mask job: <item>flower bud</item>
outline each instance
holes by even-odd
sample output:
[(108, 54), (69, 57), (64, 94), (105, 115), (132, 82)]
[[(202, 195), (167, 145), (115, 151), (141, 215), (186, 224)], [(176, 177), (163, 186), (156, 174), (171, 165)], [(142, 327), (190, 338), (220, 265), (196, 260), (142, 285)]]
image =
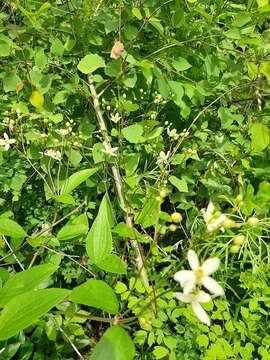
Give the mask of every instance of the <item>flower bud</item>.
[(231, 246), (229, 251), (231, 252), (229, 253), (236, 254), (239, 252), (240, 248), (240, 246), (238, 245), (233, 245)]
[(245, 241), (246, 237), (243, 235), (238, 235), (234, 237), (233, 241), (234, 245), (242, 245)]
[(172, 225), (168, 225), (170, 226), (168, 227), (171, 232), (175, 232), (177, 230), (177, 226), (174, 224), (170, 224)]
[(251, 217), (247, 220), (247, 224), (251, 226), (255, 226), (259, 223), (259, 219), (255, 217)]
[(165, 189), (162, 189), (159, 194), (159, 195), (161, 198), (165, 198), (167, 195), (167, 193)]
[(180, 213), (176, 212), (175, 212), (172, 214), (171, 215), (172, 222), (176, 223), (180, 223), (182, 220), (182, 215)]
[(239, 202), (243, 201), (243, 196), (240, 194), (236, 197), (236, 201)]

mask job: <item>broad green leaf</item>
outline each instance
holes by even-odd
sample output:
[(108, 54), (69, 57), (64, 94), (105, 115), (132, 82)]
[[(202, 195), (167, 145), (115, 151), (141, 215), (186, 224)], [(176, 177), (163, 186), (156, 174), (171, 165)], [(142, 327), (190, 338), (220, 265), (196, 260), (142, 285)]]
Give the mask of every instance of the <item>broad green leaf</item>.
[(35, 56), (35, 63), (36, 65), (41, 71), (46, 67), (47, 63), (47, 58), (45, 54), (44, 55), (44, 51), (45, 50), (41, 49), (39, 50), (38, 50)]
[(101, 339), (96, 346), (93, 352), (90, 357), (90, 360), (132, 360), (135, 355), (135, 348), (133, 343), (131, 339), (124, 329), (118, 326), (113, 326), (106, 330)]
[(258, 7), (263, 7), (267, 5), (268, 5), (269, 1), (270, 0), (257, 0)]
[(122, 237), (133, 238), (138, 238), (142, 235), (138, 232), (138, 230), (133, 227), (130, 227), (126, 224), (122, 222), (122, 223), (117, 224), (117, 225), (113, 230), (113, 232), (118, 234), (118, 235)]
[(33, 106), (38, 109), (42, 108), (44, 103), (44, 98), (42, 94), (38, 91), (33, 91), (29, 99), (29, 101), (31, 104)]
[(49, 311), (49, 310), (55, 306), (66, 297), (67, 297), (70, 291), (63, 289), (58, 289), (50, 288), (52, 289), (37, 290), (33, 290), (22, 294), (15, 297), (10, 301), (6, 305), (2, 311), (0, 317), (0, 340), (5, 340), (10, 338), (15, 335), (20, 331), (27, 327)]
[(259, 69), (262, 74), (265, 75), (265, 76), (269, 82), (270, 80), (270, 61), (266, 62), (264, 62), (260, 65)]
[(0, 234), (7, 236), (9, 236), (15, 238), (24, 238), (28, 235), (27, 234), (21, 226), (14, 221), (7, 218), (0, 218)]
[(122, 274), (126, 274), (127, 272), (127, 266), (125, 262), (117, 256), (113, 254), (108, 254), (103, 260), (97, 264), (96, 265), (100, 268), (106, 271), (113, 273)]
[(265, 149), (269, 144), (270, 139), (269, 136), (269, 130), (267, 126), (261, 123), (255, 123), (251, 125), (250, 129), (251, 139), (251, 143), (253, 150), (257, 151), (261, 151)]
[(39, 285), (52, 274), (56, 271), (58, 267), (54, 265), (50, 264), (41, 264), (43, 265), (38, 265), (31, 268), (27, 270), (23, 271), (17, 273), (8, 280), (0, 291), (0, 306), (3, 306), (16, 296), (34, 289)]
[(71, 150), (67, 151), (67, 155), (72, 166), (77, 168), (80, 163), (82, 159), (82, 158), (81, 154), (79, 150), (69, 149)]
[(168, 349), (162, 346), (155, 346), (154, 351), (153, 349), (153, 354), (155, 357), (155, 359), (162, 359), (166, 357), (168, 355), (169, 351)]
[(79, 224), (81, 225), (66, 224), (58, 233), (57, 235), (57, 239), (60, 241), (69, 240), (79, 236), (86, 235), (86, 234), (88, 230), (88, 226)]
[(137, 223), (141, 225), (145, 228), (149, 227), (156, 224), (159, 216), (160, 207), (160, 203), (154, 198), (148, 198), (143, 205), (143, 207), (141, 211), (135, 220), (136, 222)]
[(174, 68), (178, 71), (184, 71), (192, 67), (192, 66), (185, 58), (181, 57), (177, 58), (179, 59), (173, 60), (172, 64)]
[(65, 204), (67, 204), (74, 205), (75, 203), (75, 199), (69, 194), (65, 194), (63, 195), (58, 195), (54, 196), (54, 199), (58, 202)]
[(169, 179), (170, 183), (176, 187), (180, 192), (188, 192), (188, 187), (185, 179), (180, 179), (175, 176), (170, 176)]
[(143, 132), (143, 127), (139, 124), (135, 124), (127, 127), (122, 130), (123, 135), (125, 139), (129, 141), (131, 143), (139, 143), (141, 139)]
[(3, 79), (3, 87), (5, 92), (16, 91), (16, 86), (21, 80), (17, 75), (15, 71), (11, 71), (7, 73), (6, 73)]
[(63, 194), (68, 194), (70, 193), (82, 183), (85, 181), (97, 171), (96, 167), (92, 169), (87, 169), (79, 171), (71, 175), (63, 186)]
[(51, 48), (50, 49), (51, 53), (57, 56), (62, 57), (64, 52), (64, 47), (62, 43), (59, 39), (55, 38), (57, 39), (53, 39), (51, 44)]
[(107, 312), (111, 314), (115, 314), (118, 312), (119, 306), (117, 298), (112, 288), (103, 281), (99, 280), (89, 280), (84, 283), (73, 289), (69, 297), (71, 301), (81, 304), (96, 308)]
[(106, 66), (104, 60), (99, 55), (95, 54), (89, 54), (82, 58), (77, 67), (82, 73), (87, 74), (93, 73), (96, 69)]
[(143, 19), (142, 18), (142, 15), (140, 9), (136, 7), (132, 9), (132, 14), (139, 20)]
[(169, 85), (171, 89), (174, 94), (175, 95), (173, 99), (175, 103), (179, 106), (182, 106), (183, 103), (182, 98), (184, 95), (184, 90), (182, 84), (179, 82), (173, 81), (169, 81)]
[(105, 257), (111, 253), (112, 249), (112, 242), (111, 225), (110, 223), (111, 219), (111, 215), (110, 210), (108, 207), (108, 202), (107, 195), (104, 195), (103, 199), (100, 206), (98, 214), (91, 227), (86, 239), (86, 250), (91, 262), (97, 264), (101, 262)]

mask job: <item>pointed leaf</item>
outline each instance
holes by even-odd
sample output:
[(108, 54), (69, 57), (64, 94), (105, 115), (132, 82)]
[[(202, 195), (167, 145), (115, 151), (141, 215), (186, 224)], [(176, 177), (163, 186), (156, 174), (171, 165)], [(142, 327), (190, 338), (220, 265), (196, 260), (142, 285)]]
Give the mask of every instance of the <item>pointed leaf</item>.
[(127, 272), (126, 270), (127, 266), (125, 262), (120, 258), (117, 256), (113, 254), (108, 254), (103, 260), (97, 264), (98, 267), (106, 271), (113, 273), (122, 274), (126, 274)]
[(77, 67), (81, 72), (85, 74), (89, 74), (93, 72), (97, 69), (101, 67), (105, 67), (106, 66), (104, 60), (99, 55), (95, 54), (89, 54), (82, 58)]
[(64, 189), (63, 194), (68, 194), (74, 190), (76, 188), (82, 183), (85, 181), (97, 171), (98, 170), (94, 168), (92, 169), (87, 169), (79, 171), (71, 175), (66, 182), (63, 187)]
[(24, 238), (28, 235), (27, 234), (21, 226), (14, 221), (9, 219), (4, 218), (0, 218), (0, 234), (7, 236), (9, 236), (15, 238)]
[(132, 360), (135, 355), (135, 348), (133, 343), (131, 339), (124, 329), (118, 326), (113, 326), (106, 330), (98, 344), (96, 346), (93, 352), (90, 357), (90, 360)]
[(9, 280), (5, 283), (3, 287), (0, 291), (0, 306), (3, 306), (16, 296), (34, 289), (39, 285), (46, 279), (57, 270), (58, 266), (51, 264), (41, 264), (43, 265), (38, 265), (31, 268), (27, 270), (19, 272), (15, 275), (9, 278)]
[(52, 289), (37, 290), (33, 290), (15, 297), (10, 301), (7, 304), (1, 312), (0, 321), (0, 340), (5, 340), (17, 334), (17, 333), (30, 325), (56, 305), (68, 295), (70, 291), (63, 289)]
[(117, 298), (112, 288), (103, 281), (99, 280), (90, 280), (73, 289), (72, 293), (69, 297), (71, 301), (81, 304), (100, 309), (107, 312), (111, 314), (115, 314), (118, 312), (119, 306)]

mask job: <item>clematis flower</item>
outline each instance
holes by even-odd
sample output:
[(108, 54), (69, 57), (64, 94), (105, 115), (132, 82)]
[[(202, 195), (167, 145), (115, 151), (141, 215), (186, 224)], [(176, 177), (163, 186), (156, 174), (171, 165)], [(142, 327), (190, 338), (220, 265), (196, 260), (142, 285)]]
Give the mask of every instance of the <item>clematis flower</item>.
[(209, 326), (210, 326), (210, 319), (207, 314), (203, 308), (200, 304), (202, 303), (206, 303), (211, 301), (211, 296), (207, 293), (203, 291), (199, 290), (196, 290), (192, 292), (187, 294), (180, 293), (178, 292), (174, 293), (174, 297), (178, 300), (179, 300), (185, 303), (190, 303), (194, 313), (201, 322)]
[(217, 212), (215, 212), (215, 208), (212, 202), (211, 201), (208, 205), (207, 209), (202, 209), (203, 216), (207, 226), (207, 231), (210, 232), (211, 232), (219, 228), (223, 231), (224, 231), (224, 226), (223, 228), (224, 223), (228, 220), (225, 214), (221, 214)]
[(156, 164), (160, 164), (164, 163), (164, 164), (168, 163), (168, 160), (170, 156), (170, 151), (169, 151), (166, 153), (162, 151), (159, 153), (158, 160), (157, 159)]
[(10, 139), (8, 135), (5, 133), (3, 134), (4, 138), (5, 139), (0, 139), (0, 146), (3, 146), (5, 151), (8, 151), (10, 147), (10, 145), (15, 143), (17, 141), (14, 139)]
[[(51, 149), (47, 150), (44, 153), (44, 155), (49, 157), (58, 161), (60, 161), (62, 156), (61, 157), (61, 153), (60, 151), (56, 151)], [(41, 154), (43, 154), (42, 152)]]
[(118, 147), (112, 148), (110, 144), (106, 143), (102, 144), (104, 145), (104, 147), (101, 151), (106, 154), (111, 156), (116, 157), (117, 155)]
[(175, 129), (169, 130), (171, 129), (167, 128), (167, 132), (168, 136), (174, 140), (177, 140), (179, 136), (177, 133), (177, 130)]
[(118, 112), (115, 114), (111, 114), (110, 118), (112, 122), (117, 123), (121, 120), (121, 117)]
[(59, 129), (55, 130), (59, 135), (63, 137), (67, 135), (68, 135), (69, 131), (68, 129)]
[(209, 258), (200, 266), (199, 260), (194, 250), (189, 250), (187, 255), (189, 264), (192, 270), (182, 270), (177, 272), (174, 276), (174, 280), (180, 283), (183, 288), (184, 296), (190, 293), (198, 286), (203, 286), (210, 291), (213, 295), (219, 296), (224, 294), (222, 287), (213, 279), (209, 275), (215, 272), (218, 268), (220, 263), (218, 258)]

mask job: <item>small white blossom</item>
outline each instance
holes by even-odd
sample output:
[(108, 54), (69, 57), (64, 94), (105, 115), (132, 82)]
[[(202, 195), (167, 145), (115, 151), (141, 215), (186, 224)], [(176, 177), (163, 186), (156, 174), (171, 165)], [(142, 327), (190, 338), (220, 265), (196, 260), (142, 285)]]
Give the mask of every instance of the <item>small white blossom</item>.
[(15, 143), (17, 141), (14, 139), (9, 139), (8, 135), (5, 133), (3, 134), (4, 138), (5, 139), (0, 139), (0, 146), (3, 146), (5, 151), (8, 151), (10, 147), (10, 145)]
[(175, 129), (169, 130), (171, 129), (167, 128), (167, 132), (168, 136), (174, 140), (177, 140), (179, 136), (177, 133), (177, 130)]
[(50, 149), (48, 151), (47, 149), (44, 153), (44, 155), (49, 157), (58, 161), (60, 161), (62, 156), (61, 157), (61, 152), (59, 151), (54, 150)]
[(217, 270), (220, 262), (218, 258), (209, 258), (200, 265), (199, 260), (196, 254), (193, 250), (189, 250), (187, 255), (189, 264), (192, 270), (182, 270), (177, 272), (174, 276), (174, 280), (180, 283), (183, 288), (184, 294), (188, 294), (194, 290), (196, 286), (203, 286), (210, 291), (213, 295), (219, 296), (224, 294), (222, 287), (213, 279), (209, 276)]
[(169, 151), (166, 153), (162, 151), (159, 154), (158, 160), (155, 162), (158, 164), (167, 164), (168, 162), (168, 160), (170, 156), (170, 151)]
[(61, 136), (63, 137), (67, 135), (68, 135), (69, 131), (68, 129), (58, 129), (60, 130), (55, 130), (56, 132), (57, 133)]
[(103, 143), (104, 147), (101, 151), (106, 154), (111, 156), (116, 157), (117, 155), (118, 147), (112, 148), (110, 144), (107, 143)]
[(114, 123), (118, 123), (121, 119), (121, 117), (118, 112), (115, 114), (111, 114), (110, 118), (112, 122), (113, 121)]
[(187, 294), (180, 293), (178, 292), (174, 293), (174, 297), (179, 300), (185, 303), (190, 303), (192, 307), (194, 313), (201, 322), (209, 326), (210, 326), (210, 319), (209, 317), (203, 308), (200, 304), (202, 303), (206, 303), (211, 301), (211, 296), (203, 291), (199, 290), (195, 290), (194, 292)]
[(224, 229), (223, 225), (226, 224), (227, 220), (228, 220), (226, 215), (225, 214), (221, 214), (217, 212), (215, 212), (215, 208), (212, 202), (210, 202), (206, 210), (204, 209), (202, 209), (203, 216), (207, 226), (207, 231), (210, 232), (211, 232), (219, 228), (223, 231), (224, 231)]

